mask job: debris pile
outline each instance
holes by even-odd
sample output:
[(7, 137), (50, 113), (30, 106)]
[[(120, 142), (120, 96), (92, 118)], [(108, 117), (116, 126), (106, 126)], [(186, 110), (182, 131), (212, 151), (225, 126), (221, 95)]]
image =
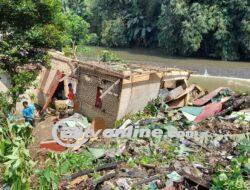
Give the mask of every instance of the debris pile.
[[(184, 90), (180, 86), (170, 91), (165, 89), (161, 90), (158, 98), (152, 101), (145, 107), (144, 111), (131, 116), (128, 116), (117, 122), (119, 129), (127, 130), (132, 127), (134, 129), (160, 129), (165, 133), (158, 138), (154, 137), (148, 138), (114, 138), (108, 139), (100, 137), (91, 139), (87, 144), (74, 150), (78, 154), (85, 154), (87, 150), (92, 156), (90, 168), (81, 168), (76, 172), (63, 174), (60, 179), (60, 189), (101, 189), (105, 190), (118, 189), (148, 189), (152, 190), (161, 189), (167, 190), (202, 189), (247, 189), (249, 186), (250, 172), (249, 145), (250, 125), (249, 96), (243, 94), (239, 95), (227, 88), (219, 88), (207, 94), (199, 87), (192, 85)], [(186, 135), (180, 136), (174, 136), (168, 135), (174, 131), (180, 134), (187, 134), (193, 131), (196, 136), (187, 137)]]

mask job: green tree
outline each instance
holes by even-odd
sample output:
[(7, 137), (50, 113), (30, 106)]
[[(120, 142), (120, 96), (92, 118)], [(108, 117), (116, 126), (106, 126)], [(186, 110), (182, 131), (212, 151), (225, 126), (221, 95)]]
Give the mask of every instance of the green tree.
[(169, 4), (163, 5), (162, 4), (162, 8), (161, 15), (158, 21), (158, 27), (160, 30), (158, 37), (160, 47), (164, 47), (166, 50), (168, 54), (177, 54), (181, 52), (183, 44), (181, 40), (182, 36), (181, 28), (182, 22), (187, 14), (187, 6), (185, 1), (175, 2), (171, 1)]
[(127, 28), (127, 33), (129, 41), (129, 42), (138, 46), (145, 46), (145, 47), (154, 45), (154, 43), (157, 39), (156, 38), (157, 27), (156, 24), (158, 17), (160, 13), (160, 0), (136, 0), (134, 1), (130, 1), (130, 7), (124, 17), (126, 22)]
[(85, 20), (88, 21), (90, 20), (92, 15), (89, 7), (90, 1), (86, 0), (62, 0), (62, 3), (64, 12), (72, 12), (77, 15), (81, 17)]
[(63, 32), (54, 24), (57, 17), (57, 13), (61, 11), (61, 6), (59, 1), (47, 0), (42, 1), (20, 0), (15, 1), (11, 0), (2, 0), (0, 3), (0, 31), (1, 35), (0, 48), (0, 63), (2, 68), (13, 74), (17, 73), (18, 66), (29, 63), (36, 64), (44, 64), (46, 59), (45, 58), (46, 53), (45, 53), (44, 49), (49, 48), (55, 48), (59, 49), (62, 47), (63, 39), (62, 40)]
[[(24, 65), (31, 64), (39, 66), (40, 65), (46, 65), (48, 58), (46, 49), (53, 48), (60, 50), (66, 41), (68, 35), (63, 28), (57, 24), (62, 21), (58, 21), (61, 19), (60, 14), (62, 10), (62, 6), (60, 0), (45, 0), (41, 1), (25, 0), (0, 0), (0, 32), (1, 36), (0, 45), (0, 68), (9, 72), (12, 78), (13, 88), (10, 92), (15, 101), (19, 94), (24, 92), (23, 89), (29, 85), (35, 77), (32, 77), (28, 74), (21, 74), (20, 70)], [(35, 74), (33, 70), (33, 74)]]
[(81, 41), (85, 41), (87, 37), (89, 25), (83, 18), (77, 15), (72, 12), (67, 12), (59, 14), (58, 24), (62, 31), (63, 29), (66, 34), (66, 38), (69, 45), (69, 43), (77, 44), (81, 42)]
[(125, 32), (127, 38), (127, 42), (132, 45), (143, 46), (149, 46), (153, 44), (157, 38), (155, 34), (157, 30), (156, 22), (160, 13), (160, 8), (159, 10), (161, 0), (118, 0), (120, 1), (112, 0), (94, 0), (92, 6), (92, 10), (93, 18), (91, 23), (93, 31), (94, 32), (100, 35), (105, 27), (102, 27), (104, 23), (108, 20), (115, 20), (118, 16), (122, 20), (126, 29)]
[(229, 60), (233, 60), (242, 58), (244, 59), (249, 58), (249, 44), (250, 38), (249, 27), (249, 2), (246, 0), (218, 1), (220, 0), (204, 1), (170, 0), (162, 5), (162, 11), (158, 23), (158, 27), (160, 31), (158, 35), (159, 45), (167, 50), (168, 53), (179, 55), (195, 55), (210, 56)]
[(123, 22), (126, 29), (125, 35), (130, 46), (153, 47), (157, 45), (167, 50), (165, 52), (172, 55), (193, 56), (198, 56), (211, 57), (229, 60), (249, 59), (250, 51), (250, 15), (249, 0), (192, 0), (194, 1), (186, 0), (93, 0), (90, 7), (92, 14), (90, 30), (100, 36), (106, 27), (102, 27), (107, 21), (114, 20), (119, 17)]
[(102, 39), (101, 41), (102, 45), (112, 47), (123, 47), (128, 45), (127, 40), (125, 34), (125, 29), (126, 29), (123, 22), (121, 18), (118, 18), (114, 20), (108, 20), (103, 23), (103, 30), (101, 35)]

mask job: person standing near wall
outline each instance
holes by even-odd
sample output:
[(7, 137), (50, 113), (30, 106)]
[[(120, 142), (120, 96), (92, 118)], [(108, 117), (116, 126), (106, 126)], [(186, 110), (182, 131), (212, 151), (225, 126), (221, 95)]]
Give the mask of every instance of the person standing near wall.
[(68, 86), (69, 90), (68, 97), (67, 105), (70, 107), (74, 107), (74, 95), (75, 97), (74, 90), (72, 84), (73, 83), (69, 83)]
[(96, 99), (95, 106), (97, 108), (102, 108), (102, 99), (100, 98), (103, 92), (103, 89), (99, 87), (97, 89)]
[(35, 124), (35, 111), (36, 109), (34, 105), (33, 104), (29, 104), (27, 100), (24, 100), (23, 103), (24, 110), (23, 108), (22, 112), (24, 119), (25, 117), (25, 122), (26, 122), (30, 123), (34, 128)]

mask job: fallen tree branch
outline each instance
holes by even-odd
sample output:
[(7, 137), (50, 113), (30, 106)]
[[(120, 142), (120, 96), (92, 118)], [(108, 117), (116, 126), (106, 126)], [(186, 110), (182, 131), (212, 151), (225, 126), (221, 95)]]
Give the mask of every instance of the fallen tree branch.
[(185, 139), (194, 144), (200, 147), (209, 152), (214, 152), (212, 151), (199, 143), (191, 139), (189, 139), (185, 138)]
[(165, 174), (161, 174), (159, 175), (160, 174), (156, 175), (150, 177), (146, 179), (144, 179), (140, 181), (133, 184), (132, 187), (136, 187), (135, 188), (144, 184), (146, 184), (154, 180), (161, 178), (165, 176)]
[(113, 179), (116, 175), (116, 172), (112, 172), (110, 173), (109, 173), (101, 177), (95, 181), (94, 182), (94, 187), (95, 187), (99, 184), (111, 179), (112, 177)]
[(165, 118), (147, 118), (149, 119), (144, 119), (139, 121), (139, 125), (144, 126), (154, 123), (160, 122), (164, 122)]
[(64, 176), (63, 175), (62, 180), (71, 180), (81, 176), (91, 174), (89, 173), (94, 173), (96, 170), (96, 172), (105, 170), (109, 170), (117, 168), (118, 164), (119, 163), (109, 163), (98, 167), (94, 169), (91, 169), (83, 170), (68, 176)]

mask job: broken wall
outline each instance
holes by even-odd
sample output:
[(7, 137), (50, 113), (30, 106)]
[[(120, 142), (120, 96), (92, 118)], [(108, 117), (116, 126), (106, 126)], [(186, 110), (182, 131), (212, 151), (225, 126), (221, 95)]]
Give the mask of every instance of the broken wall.
[(38, 88), (36, 94), (37, 92), (37, 101), (38, 105), (43, 106), (46, 102), (51, 94), (53, 89), (56, 88), (56, 84), (57, 86), (59, 81), (58, 74), (59, 74), (57, 70), (53, 70), (47, 69), (44, 68), (41, 72), (39, 76), (40, 81), (39, 84)]
[(55, 70), (59, 70), (61, 72), (65, 74), (71, 73), (72, 71), (73, 69), (74, 71), (75, 65), (75, 61), (73, 59), (69, 58), (66, 57), (66, 56), (59, 52), (49, 52), (50, 58), (50, 63), (51, 69)]
[(141, 74), (134, 76), (132, 76), (128, 79), (123, 79), (122, 91), (121, 94), (117, 119), (121, 119), (122, 118), (126, 115), (128, 114), (132, 114), (144, 109), (150, 100), (157, 98), (159, 91), (161, 83), (161, 77), (162, 79), (161, 73), (154, 73), (150, 74)]
[(114, 84), (119, 78), (92, 70), (82, 67), (80, 67), (78, 71), (79, 77), (77, 89), (77, 103), (79, 108), (79, 112), (84, 115), (91, 119), (100, 118), (104, 119), (108, 127), (112, 127), (113, 123), (116, 121), (118, 110), (120, 90), (121, 90), (121, 82), (113, 88), (110, 93), (105, 96), (102, 101), (102, 107), (98, 109), (95, 105), (96, 101), (97, 88), (99, 87), (102, 88), (104, 93), (112, 84)]
[[(54, 93), (57, 87), (60, 78), (58, 78), (59, 74), (60, 73), (64, 75), (68, 75), (72, 73), (75, 67), (75, 62), (71, 59), (66, 57), (62, 54), (63, 53), (50, 51), (51, 52), (48, 52), (50, 56), (50, 68), (45, 68), (44, 66), (38, 77), (39, 82), (39, 86), (36, 93), (37, 93), (37, 101), (38, 105), (43, 106), (44, 106), (49, 96), (54, 95), (51, 93)], [(64, 80), (64, 85), (65, 93), (66, 97), (68, 93), (68, 84), (70, 81), (73, 85), (73, 88), (75, 88), (77, 84), (77, 80), (69, 76), (69, 77)]]

